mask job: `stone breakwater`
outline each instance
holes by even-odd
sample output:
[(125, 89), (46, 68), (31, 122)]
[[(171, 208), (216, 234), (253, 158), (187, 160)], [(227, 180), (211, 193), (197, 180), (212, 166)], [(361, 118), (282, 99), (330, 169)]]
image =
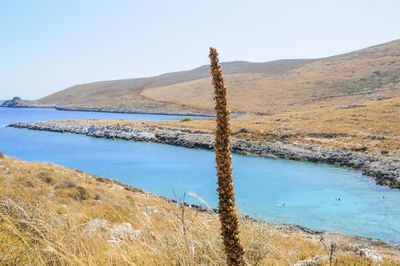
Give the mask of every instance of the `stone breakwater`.
[[(372, 153), (348, 151), (339, 149), (329, 149), (319, 146), (312, 146), (308, 145), (278, 142), (252, 141), (244, 140), (233, 136), (231, 142), (231, 150), (236, 153), (259, 156), (281, 158), (304, 161), (329, 163), (353, 168), (359, 170), (366, 175), (375, 178), (378, 185), (386, 185), (392, 188), (400, 188), (400, 163), (398, 159), (387, 156), (385, 157), (378, 153)], [(159, 127), (152, 129), (145, 126), (138, 128), (126, 125), (100, 125), (93, 123), (81, 123), (70, 121), (47, 121), (43, 122), (21, 123), (9, 125), (10, 127), (68, 133), (82, 134), (95, 137), (139, 141), (154, 142), (194, 148), (209, 149), (213, 149), (214, 141), (214, 135), (208, 132), (200, 131), (195, 131), (187, 129), (181, 130)]]

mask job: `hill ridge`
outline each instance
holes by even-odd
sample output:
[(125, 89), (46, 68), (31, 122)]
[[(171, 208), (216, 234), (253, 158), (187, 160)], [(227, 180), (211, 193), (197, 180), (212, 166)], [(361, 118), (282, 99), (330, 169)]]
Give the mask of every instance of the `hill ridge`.
[[(400, 96), (400, 40), (395, 40), (377, 45), (343, 54), (317, 59), (282, 59), (266, 62), (230, 61), (222, 63), (222, 67), (228, 89), (230, 110), (235, 113), (257, 114), (264, 115), (323, 108), (327, 109), (334, 108), (338, 106), (360, 104), (366, 101), (372, 101), (390, 97)], [(212, 87), (207, 64), (193, 69), (167, 73), (151, 77), (102, 81), (79, 84), (31, 102), (22, 104), (37, 107), (58, 107), (63, 109), (151, 113), (188, 114), (210, 114), (214, 113), (212, 94)]]

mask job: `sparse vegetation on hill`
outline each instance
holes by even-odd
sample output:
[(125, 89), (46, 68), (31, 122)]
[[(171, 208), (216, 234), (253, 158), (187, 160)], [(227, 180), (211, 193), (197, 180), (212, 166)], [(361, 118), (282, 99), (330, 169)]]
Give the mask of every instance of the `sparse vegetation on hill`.
[[(219, 235), (218, 217), (212, 212), (201, 212), (193, 208), (171, 202), (162, 197), (110, 180), (76, 170), (47, 163), (26, 162), (5, 156), (0, 161), (0, 264), (5, 265), (188, 265), (223, 265), (226, 261), (222, 248), (222, 241)], [(312, 234), (295, 227), (274, 225), (241, 217), (241, 237), (246, 253), (246, 261), (252, 265), (291, 265), (302, 260), (313, 258), (324, 265), (328, 265), (331, 242), (338, 246), (334, 253), (333, 261), (339, 265), (370, 265), (374, 262), (370, 254), (382, 257), (381, 265), (395, 265), (400, 264), (398, 253), (395, 246), (376, 241), (357, 240), (339, 235), (324, 235)]]
[[(353, 105), (388, 97), (400, 96), (400, 53), (400, 40), (341, 55), (314, 60), (283, 60), (264, 63), (232, 62), (224, 64), (226, 85), (230, 88), (229, 107), (232, 112), (264, 115), (298, 111), (303, 111), (319, 109), (333, 109), (339, 106)], [(193, 70), (167, 74), (149, 78), (97, 82), (77, 85), (28, 104), (34, 106), (58, 106), (64, 108), (112, 111), (196, 114), (213, 114), (212, 95), (212, 89), (207, 65)]]
[[(400, 40), (385, 44), (342, 55), (315, 60), (297, 68), (283, 73), (269, 75), (265, 73), (246, 73), (231, 75), (226, 75), (226, 85), (230, 88), (229, 105), (231, 112), (268, 115), (294, 111), (299, 111), (332, 108), (342, 105), (358, 104), (384, 97), (400, 96), (400, 86), (390, 80), (400, 78), (400, 63), (398, 59), (400, 47)], [(209, 79), (200, 79), (167, 86), (152, 88), (147, 88), (141, 94), (150, 99), (183, 104), (188, 103), (193, 107), (199, 107), (203, 109), (212, 109), (212, 89), (209, 85)], [(367, 81), (359, 83), (360, 79), (367, 79)], [(379, 76), (373, 73), (382, 73)]]
[(182, 119), (181, 118), (180, 122), (188, 122), (193, 121), (190, 117), (186, 117)]

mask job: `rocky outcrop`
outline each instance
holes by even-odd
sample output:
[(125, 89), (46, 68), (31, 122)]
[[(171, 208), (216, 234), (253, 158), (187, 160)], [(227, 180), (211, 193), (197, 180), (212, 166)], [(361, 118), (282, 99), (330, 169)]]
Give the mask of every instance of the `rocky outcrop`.
[(82, 232), (85, 235), (89, 237), (92, 237), (96, 235), (102, 237), (102, 238), (109, 237), (110, 233), (110, 226), (108, 223), (108, 222), (101, 218), (96, 218), (88, 222)]
[[(392, 188), (400, 188), (400, 163), (398, 159), (377, 153), (369, 153), (365, 152), (349, 151), (338, 149), (329, 149), (319, 146), (313, 146), (302, 144), (260, 141), (249, 141), (232, 136), (232, 141), (231, 146), (232, 152), (243, 154), (270, 157), (276, 157), (304, 161), (330, 163), (353, 168), (359, 170), (364, 174), (375, 178), (378, 185), (387, 185)], [(195, 131), (187, 129), (181, 130), (176, 130), (167, 128), (159, 127), (152, 129), (146, 127), (142, 128), (135, 128), (131, 126), (123, 125), (112, 125), (84, 124), (71, 121), (48, 121), (44, 122), (20, 123), (10, 125), (11, 127), (60, 132), (67, 132), (102, 138), (111, 138), (138, 141), (154, 142), (182, 146), (192, 148), (213, 149), (214, 143), (214, 135), (210, 133), (201, 131)]]
[(374, 251), (369, 249), (363, 248), (356, 250), (356, 254), (361, 257), (368, 259), (370, 259), (375, 263), (376, 263), (383, 260), (381, 256), (380, 256)]
[(125, 222), (117, 225), (113, 227), (105, 220), (101, 218), (95, 218), (87, 223), (85, 227), (82, 232), (83, 235), (90, 237), (98, 236), (112, 243), (119, 243), (126, 240), (132, 240), (141, 236), (141, 230), (134, 230), (133, 226), (129, 222)]
[(122, 241), (126, 239), (133, 240), (131, 239), (139, 238), (141, 235), (141, 231), (139, 230), (134, 230), (133, 226), (129, 223), (128, 222), (124, 222), (114, 227), (111, 231), (111, 233), (113, 240), (118, 241)]
[(1, 104), (0, 106), (3, 107), (25, 107), (27, 106), (27, 102), (21, 98), (19, 97), (14, 97), (10, 100), (7, 100), (2, 103)]
[(294, 264), (294, 266), (321, 266), (321, 264), (319, 263), (317, 259), (311, 258), (312, 259), (308, 259), (300, 261)]

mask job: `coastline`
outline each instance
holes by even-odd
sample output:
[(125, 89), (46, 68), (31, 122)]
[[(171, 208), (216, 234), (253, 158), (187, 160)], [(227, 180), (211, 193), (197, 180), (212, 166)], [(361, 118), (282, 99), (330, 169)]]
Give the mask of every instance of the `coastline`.
[(115, 113), (137, 114), (141, 114), (162, 115), (166, 115), (187, 116), (198, 116), (211, 117), (215, 117), (215, 114), (208, 113), (204, 113), (182, 112), (163, 112), (157, 111), (153, 112), (149, 110), (140, 110), (122, 109), (114, 108), (116, 109), (104, 108), (82, 108), (76, 107), (78, 108), (70, 107), (59, 107), (55, 106), (57, 107), (51, 107), (49, 108), (54, 108), (59, 111), (77, 111), (94, 112)]
[[(103, 107), (68, 107), (52, 106), (30, 105), (12, 105), (14, 106), (1, 105), (0, 101), (0, 107), (7, 108), (46, 108), (55, 109), (59, 111), (71, 111), (94, 112), (112, 113), (135, 114), (140, 114), (163, 115), (189, 116), (215, 117), (215, 113), (203, 112), (181, 112), (183, 111), (172, 112), (156, 111), (140, 109), (116, 108), (115, 107), (111, 108)], [(232, 117), (245, 117), (245, 115), (232, 113)]]
[[(348, 237), (359, 245), (370, 248), (376, 246), (394, 249), (400, 253), (400, 243), (392, 243), (376, 238), (354, 235), (346, 235), (335, 232), (330, 232), (323, 230), (315, 230), (296, 224), (270, 222), (262, 219), (252, 217), (246, 214), (243, 214), (239, 216), (241, 219), (251, 223), (261, 223), (283, 233), (296, 234), (313, 237), (324, 237), (326, 238), (338, 236), (343, 236)], [(133, 187), (132, 185), (128, 185), (116, 179), (115, 179), (93, 175), (97, 177), (96, 181), (110, 184), (122, 187), (126, 191), (136, 192), (145, 194), (149, 196), (161, 199), (171, 204), (175, 204), (178, 206), (182, 204), (187, 207), (195, 211), (203, 213), (212, 216), (218, 215), (218, 208), (211, 208), (201, 205), (193, 204), (189, 204), (185, 202), (179, 202), (176, 200), (157, 194)], [(79, 173), (82, 170), (76, 169), (72, 169)]]
[[(117, 108), (97, 107), (69, 107), (51, 106), (43, 105), (45, 106), (37, 105), (25, 105), (5, 106), (1, 105), (0, 101), (0, 108), (42, 108), (55, 109), (59, 111), (72, 111), (93, 112), (110, 113), (133, 114), (138, 114), (161, 115), (187, 116), (215, 118), (215, 113), (211, 112), (185, 112), (179, 111), (175, 112), (167, 111), (156, 111), (140, 109)], [(243, 113), (231, 113), (231, 118), (242, 118), (250, 116)]]
[[(177, 238), (177, 246), (188, 241), (201, 241), (198, 234), (207, 238), (206, 246), (219, 247), (218, 224), (218, 213), (202, 206), (190, 205), (127, 185), (117, 180), (98, 176), (78, 170), (49, 163), (29, 162), (0, 154), (0, 171), (6, 178), (1, 179), (3, 215), (7, 217), (5, 222), (9, 224), (29, 220), (28, 226), (17, 227), (19, 231), (28, 234), (33, 225), (36, 230), (32, 234), (39, 232), (47, 239), (57, 239), (65, 245), (81, 240), (88, 244), (93, 239), (86, 233), (91, 226), (95, 243), (101, 246), (102, 251), (115, 251), (111, 245), (116, 244), (137, 246), (143, 245), (146, 251), (156, 248), (166, 242), (170, 248), (172, 235)], [(322, 246), (334, 244), (338, 247), (335, 254), (345, 261), (376, 262), (387, 262), (382, 265), (390, 265), (397, 261), (400, 250), (400, 245), (373, 238), (358, 236), (344, 235), (338, 232), (317, 231), (296, 225), (274, 223), (252, 218), (246, 215), (240, 215), (241, 233), (245, 236), (245, 246), (254, 254), (262, 254), (265, 245), (279, 249), (279, 253), (274, 252), (269, 261), (288, 259), (292, 265), (309, 259), (323, 263), (327, 258)], [(12, 242), (15, 232), (9, 232), (2, 227), (2, 232), (10, 237), (8, 244), (16, 249), (23, 256), (32, 256), (25, 250), (26, 246), (16, 240)], [(187, 222), (192, 222), (193, 227), (185, 239), (179, 228), (179, 216), (183, 209)], [(133, 236), (125, 238), (118, 233), (113, 239), (107, 232), (113, 233), (115, 228), (119, 227), (130, 224), (127, 233), (134, 232)], [(52, 242), (34, 241), (33, 246), (43, 249), (49, 246), (53, 247)], [(74, 248), (67, 248), (65, 255), (74, 254)], [(253, 245), (254, 239), (260, 240), (263, 245)], [(31, 216), (18, 216), (20, 210)], [(12, 198), (4, 191), (15, 191)], [(41, 202), (40, 208), (34, 203)], [(293, 253), (294, 248), (301, 254)], [(179, 254), (184, 253), (184, 247)], [(98, 251), (93, 254), (98, 257)], [(48, 219), (41, 218), (48, 215)], [(210, 254), (207, 248), (206, 255)], [(55, 249), (61, 246), (55, 245)]]
[[(391, 188), (400, 188), (400, 164), (397, 159), (389, 156), (385, 156), (375, 153), (369, 153), (337, 149), (329, 149), (325, 147), (294, 143), (272, 142), (252, 140), (246, 140), (232, 136), (231, 141), (231, 149), (234, 153), (257, 156), (289, 159), (293, 160), (325, 163), (339, 165), (361, 171), (365, 175), (375, 178), (377, 184), (387, 186)], [(214, 137), (212, 133), (206, 131), (185, 129), (177, 130), (172, 128), (160, 127), (152, 127), (144, 126), (136, 127), (125, 125), (108, 125), (96, 124), (96, 121), (90, 121), (86, 123), (70, 120), (54, 121), (23, 123), (19, 123), (8, 125), (11, 127), (67, 133), (81, 134), (94, 137), (138, 141), (153, 142), (181, 146), (190, 148), (213, 149)]]
[(23, 108), (36, 108), (51, 109), (55, 109), (54, 107), (42, 106), (4, 106), (0, 105), (0, 108), (9, 108), (7, 109), (16, 108), (16, 109)]

